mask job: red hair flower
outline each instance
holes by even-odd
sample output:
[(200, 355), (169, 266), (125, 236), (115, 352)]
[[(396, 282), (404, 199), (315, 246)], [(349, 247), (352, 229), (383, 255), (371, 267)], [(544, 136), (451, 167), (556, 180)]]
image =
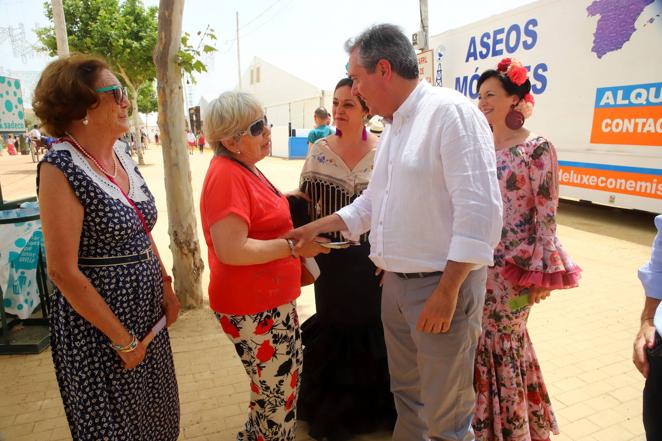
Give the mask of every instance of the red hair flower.
[(500, 72), (506, 72), (511, 63), (511, 58), (504, 58), (498, 63), (497, 70)]
[(512, 63), (507, 73), (508, 78), (516, 85), (519, 86), (526, 82), (528, 78), (528, 72), (525, 67), (522, 66), (517, 63)]
[(535, 100), (532, 94), (531, 93), (527, 93), (524, 97), (524, 101), (532, 105), (535, 105)]

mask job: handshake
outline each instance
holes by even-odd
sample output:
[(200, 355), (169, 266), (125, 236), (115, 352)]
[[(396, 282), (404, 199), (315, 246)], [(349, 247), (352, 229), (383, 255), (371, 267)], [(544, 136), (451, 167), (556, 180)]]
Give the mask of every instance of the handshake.
[[(342, 249), (358, 245), (360, 243), (352, 241), (332, 242), (329, 239), (319, 236), (319, 234), (337, 231), (346, 230), (347, 227), (343, 220), (336, 214), (332, 214), (292, 230), (282, 237), (294, 241), (294, 253), (304, 257), (312, 257), (320, 253), (328, 254), (331, 249)], [(309, 256), (305, 253), (312, 251), (315, 253)]]
[(308, 226), (313, 224), (308, 224), (290, 231), (281, 237), (290, 240), (294, 243), (292, 250), (294, 256), (307, 258), (310, 257), (314, 257), (320, 254), (327, 254), (330, 252), (330, 248), (323, 245), (330, 243), (329, 239), (319, 236), (316, 230)]
[[(320, 236), (320, 234), (347, 230), (347, 226), (340, 216), (334, 213), (321, 218), (292, 230), (285, 234), (283, 238), (294, 241), (293, 253), (305, 257), (312, 257), (321, 253), (328, 254), (331, 249), (340, 249), (348, 247), (359, 244), (351, 241), (337, 242), (332, 242), (328, 239)], [(306, 198), (298, 193), (289, 196), (301, 197)], [(290, 205), (296, 204), (295, 200), (291, 200)], [(297, 216), (293, 215), (293, 218)]]

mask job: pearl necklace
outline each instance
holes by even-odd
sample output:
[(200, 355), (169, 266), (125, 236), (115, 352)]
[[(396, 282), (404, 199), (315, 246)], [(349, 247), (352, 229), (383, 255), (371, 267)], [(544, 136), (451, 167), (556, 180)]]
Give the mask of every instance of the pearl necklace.
[(116, 157), (113, 150), (112, 156), (113, 160), (113, 172), (112, 174), (105, 169), (87, 150), (83, 148), (79, 141), (72, 135), (68, 132), (64, 132), (66, 136), (75, 143), (75, 147), (87, 158), (93, 162), (97, 168), (98, 168), (107, 176), (114, 179), (117, 175), (119, 169)]

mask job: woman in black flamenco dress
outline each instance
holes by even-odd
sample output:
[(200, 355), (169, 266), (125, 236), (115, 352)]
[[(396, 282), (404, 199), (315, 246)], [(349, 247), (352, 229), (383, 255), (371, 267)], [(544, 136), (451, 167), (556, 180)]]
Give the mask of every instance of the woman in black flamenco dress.
[[(349, 440), (353, 435), (393, 428), (396, 415), (389, 383), (386, 348), (380, 316), (381, 296), (380, 278), (376, 273), (376, 267), (368, 257), (370, 248), (367, 233), (360, 237), (359, 245), (315, 257), (321, 273), (315, 284), (316, 313), (301, 325), (304, 350), (304, 363), (298, 407), (298, 419), (308, 422), (310, 436), (319, 440), (326, 438), (330, 441)], [(333, 113), (337, 129), (336, 134), (319, 140), (313, 145), (302, 171), (299, 191), (306, 197), (289, 197), (295, 227), (328, 215), (351, 203), (367, 186), (372, 171), (377, 137), (366, 134), (363, 123), (367, 110), (362, 102), (351, 94), (351, 79), (342, 79), (334, 92)], [(344, 240), (339, 232), (328, 236), (333, 241)]]

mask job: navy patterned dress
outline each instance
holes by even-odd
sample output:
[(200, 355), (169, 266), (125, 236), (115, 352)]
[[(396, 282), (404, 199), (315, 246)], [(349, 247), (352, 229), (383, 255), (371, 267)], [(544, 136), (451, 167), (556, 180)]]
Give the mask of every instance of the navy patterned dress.
[[(161, 331), (149, 346), (144, 361), (133, 370), (124, 369), (117, 354), (109, 346), (109, 339), (75, 311), (57, 289), (50, 300), (52, 357), (61, 394), (73, 439), (78, 440), (139, 441), (159, 441), (176, 440), (179, 433), (179, 400), (171, 349), (167, 330)], [(115, 186), (94, 171), (78, 151), (66, 142), (54, 145), (42, 161), (58, 168), (65, 176), (85, 211), (79, 249), (79, 257), (111, 257), (141, 253), (149, 248), (149, 239), (136, 213)], [(147, 261), (113, 266), (80, 268), (119, 319), (132, 334), (142, 339), (163, 314), (163, 282), (158, 259), (154, 256)], [(150, 229), (154, 226), (157, 216), (154, 200), (134, 162), (125, 151), (123, 142), (113, 146), (122, 166), (128, 174), (130, 183), (129, 196), (140, 209)]]

